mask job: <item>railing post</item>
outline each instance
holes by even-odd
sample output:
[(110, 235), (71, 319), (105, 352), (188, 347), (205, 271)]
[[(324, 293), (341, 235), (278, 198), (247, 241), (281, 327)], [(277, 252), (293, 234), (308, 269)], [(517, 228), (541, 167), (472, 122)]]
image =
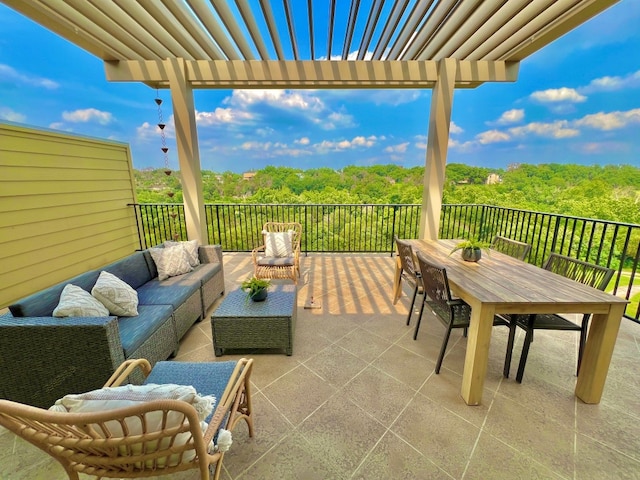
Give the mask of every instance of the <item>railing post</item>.
[(391, 258), (393, 256), (394, 246), (395, 233), (396, 219), (396, 214), (398, 206), (399, 205), (394, 205), (393, 208), (392, 233), (391, 231), (391, 243), (390, 254)]

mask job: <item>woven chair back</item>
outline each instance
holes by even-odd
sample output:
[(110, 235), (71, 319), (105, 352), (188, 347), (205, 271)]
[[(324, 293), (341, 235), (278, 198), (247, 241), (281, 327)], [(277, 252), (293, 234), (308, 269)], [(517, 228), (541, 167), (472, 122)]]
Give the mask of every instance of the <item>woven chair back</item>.
[(555, 253), (551, 253), (544, 265), (543, 268), (565, 277), (581, 283), (604, 291), (614, 274), (614, 270), (609, 268), (597, 265)]
[(413, 249), (409, 243), (402, 240), (396, 238), (396, 242), (398, 253), (403, 271), (403, 275), (404, 275), (414, 282), (416, 282), (416, 267), (414, 263)]
[(495, 236), (490, 247), (492, 249), (520, 260), (525, 260), (531, 249), (531, 245), (504, 237), (500, 236)]
[(453, 313), (451, 306), (452, 299), (448, 279), (445, 268), (435, 264), (426, 259), (421, 252), (417, 252), (417, 256), (419, 267), (422, 277), (422, 281), (425, 297), (425, 301), (429, 304), (433, 311), (443, 319), (449, 321)]
[(284, 232), (293, 231), (292, 246), (294, 251), (300, 248), (301, 237), (302, 231), (302, 225), (297, 222), (266, 222), (263, 227), (262, 231), (263, 235), (267, 233)]

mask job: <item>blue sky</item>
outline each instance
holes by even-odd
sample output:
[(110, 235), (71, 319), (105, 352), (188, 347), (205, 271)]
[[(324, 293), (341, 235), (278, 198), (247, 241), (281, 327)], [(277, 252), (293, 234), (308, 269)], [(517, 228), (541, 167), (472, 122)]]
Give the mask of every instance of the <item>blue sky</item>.
[[(499, 168), (515, 163), (627, 164), (640, 166), (640, 0), (624, 0), (522, 62), (517, 83), (488, 83), (472, 90), (455, 90), (448, 162)], [(202, 169), (241, 172), (272, 165), (306, 169), (320, 167), (341, 168), (346, 165), (396, 164), (408, 167), (424, 164), (431, 91), (408, 90), (283, 91), (279, 90), (196, 90), (195, 98)], [(164, 167), (157, 121), (156, 91), (142, 84), (106, 82), (102, 61), (1, 4), (0, 9), (0, 119), (129, 143), (135, 168)], [(169, 90), (161, 90), (171, 169), (178, 167), (173, 132)]]

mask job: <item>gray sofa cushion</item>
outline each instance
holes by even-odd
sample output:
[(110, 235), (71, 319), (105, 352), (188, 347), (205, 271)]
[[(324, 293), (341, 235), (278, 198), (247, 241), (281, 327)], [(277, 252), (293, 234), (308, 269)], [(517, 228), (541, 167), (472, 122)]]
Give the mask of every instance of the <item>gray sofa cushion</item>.
[(139, 305), (172, 305), (175, 310), (181, 305), (195, 292), (201, 287), (201, 279), (190, 273), (173, 277), (160, 281), (157, 278), (148, 282), (144, 285), (137, 289), (138, 295)]
[(99, 271), (89, 271), (58, 284), (24, 298), (9, 306), (11, 312), (14, 317), (50, 317), (59, 302), (62, 291), (67, 284), (73, 284), (89, 292), (95, 284), (99, 275)]
[(201, 264), (194, 268), (194, 270), (188, 274), (194, 278), (200, 279), (202, 285), (212, 278), (220, 271), (222, 267), (219, 263), (210, 263), (206, 264)]
[(121, 279), (133, 288), (137, 289), (142, 285), (149, 281), (157, 275), (152, 275), (143, 252), (136, 252), (131, 255), (106, 266), (101, 269), (110, 273)]
[(120, 317), (118, 321), (120, 337), (126, 359), (133, 353), (165, 322), (172, 316), (173, 309), (171, 305), (138, 305), (138, 316), (130, 317)]

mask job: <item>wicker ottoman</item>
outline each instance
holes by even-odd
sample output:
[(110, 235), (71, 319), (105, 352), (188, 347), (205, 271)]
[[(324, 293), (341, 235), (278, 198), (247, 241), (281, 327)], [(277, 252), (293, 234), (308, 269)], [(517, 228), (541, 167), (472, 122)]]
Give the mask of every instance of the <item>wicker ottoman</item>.
[(292, 347), (297, 307), (297, 289), (295, 285), (277, 285), (269, 288), (268, 296), (264, 302), (255, 302), (248, 300), (245, 292), (240, 289), (230, 292), (214, 312), (211, 319), (214, 351), (216, 356), (222, 355), (225, 349), (283, 349), (288, 356), (292, 355)]

